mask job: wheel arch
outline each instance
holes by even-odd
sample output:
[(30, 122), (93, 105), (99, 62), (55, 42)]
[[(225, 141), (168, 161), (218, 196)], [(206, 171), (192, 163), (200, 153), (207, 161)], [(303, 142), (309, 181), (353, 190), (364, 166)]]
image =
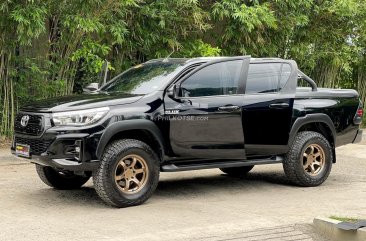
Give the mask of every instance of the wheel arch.
[(299, 132), (304, 131), (313, 131), (317, 132), (321, 134), (328, 140), (332, 147), (333, 157), (333, 163), (337, 162), (336, 161), (335, 149), (336, 145), (336, 131), (333, 122), (329, 116), (325, 114), (319, 114), (309, 114), (303, 117), (297, 118), (293, 125), (291, 129), (289, 141), (288, 145), (289, 147), (293, 144), (295, 137)]
[(139, 140), (144, 142), (150, 146), (154, 151), (156, 151), (161, 161), (165, 154), (165, 147), (163, 137), (161, 132), (159, 128), (151, 121), (143, 119), (136, 120), (126, 120), (114, 123), (107, 127), (100, 139), (97, 147), (96, 154), (97, 158), (100, 159), (102, 155), (105, 148), (111, 141), (119, 139), (128, 138)]

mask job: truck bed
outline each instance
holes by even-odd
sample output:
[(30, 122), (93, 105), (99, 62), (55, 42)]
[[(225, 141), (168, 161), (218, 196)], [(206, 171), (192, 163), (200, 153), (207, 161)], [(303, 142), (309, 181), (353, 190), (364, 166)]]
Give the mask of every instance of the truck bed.
[(339, 89), (323, 88), (319, 88), (315, 91), (314, 91), (309, 87), (297, 87), (296, 90), (296, 97), (303, 98), (310, 97), (327, 98), (342, 97), (357, 98), (359, 97), (358, 92), (352, 89)]

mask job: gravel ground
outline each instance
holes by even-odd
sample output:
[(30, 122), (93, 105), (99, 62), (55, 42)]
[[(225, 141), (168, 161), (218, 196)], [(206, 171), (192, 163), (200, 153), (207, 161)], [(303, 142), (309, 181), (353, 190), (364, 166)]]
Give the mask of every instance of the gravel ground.
[(257, 166), (246, 178), (232, 178), (225, 175), (217, 169), (176, 173), (162, 173), (158, 189), (150, 200), (143, 205), (124, 209), (117, 209), (106, 206), (96, 195), (91, 180), (81, 190), (61, 191), (50, 189), (40, 181), (33, 165), (11, 157), (7, 149), (0, 149), (0, 240), (209, 240), (315, 240), (322, 241), (326, 239), (314, 233), (310, 224), (314, 217), (335, 215), (366, 218), (366, 142), (358, 144), (348, 145), (337, 149), (337, 161), (328, 180), (321, 186), (313, 188), (302, 188), (289, 185), (280, 165)]

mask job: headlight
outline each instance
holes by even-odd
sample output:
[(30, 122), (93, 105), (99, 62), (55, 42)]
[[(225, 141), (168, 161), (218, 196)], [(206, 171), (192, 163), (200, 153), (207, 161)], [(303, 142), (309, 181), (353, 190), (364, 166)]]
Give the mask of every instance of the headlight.
[(53, 113), (52, 115), (52, 119), (55, 126), (82, 126), (92, 124), (98, 121), (103, 117), (106, 115), (110, 108), (106, 107), (90, 109), (85, 110), (75, 111), (65, 112), (61, 112)]

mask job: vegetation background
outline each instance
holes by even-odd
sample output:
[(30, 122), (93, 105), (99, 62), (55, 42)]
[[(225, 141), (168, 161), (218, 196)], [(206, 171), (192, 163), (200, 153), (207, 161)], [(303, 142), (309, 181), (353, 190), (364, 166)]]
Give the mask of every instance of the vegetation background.
[(359, 91), (364, 103), (366, 95), (366, 0), (208, 0), (204, 1), (192, 0), (69, 0), (0, 0), (0, 137), (11, 136), (15, 113), (22, 104), (37, 99), (70, 94), (80, 92), (82, 86), (91, 82), (99, 82), (104, 59), (111, 63), (108, 79), (129, 67), (152, 58), (165, 57), (174, 50), (172, 57), (251, 55), (255, 57), (282, 57), (296, 60), (302, 70), (316, 80), (319, 86), (337, 88), (353, 88)]

